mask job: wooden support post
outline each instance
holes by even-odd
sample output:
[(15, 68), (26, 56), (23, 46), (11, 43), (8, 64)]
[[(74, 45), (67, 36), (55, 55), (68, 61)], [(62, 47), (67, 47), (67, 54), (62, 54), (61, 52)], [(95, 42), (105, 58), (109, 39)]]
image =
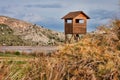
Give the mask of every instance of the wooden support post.
[(67, 42), (67, 34), (65, 34), (65, 45)]
[(65, 35), (65, 44), (68, 43), (78, 42), (80, 39), (79, 34), (68, 34), (70, 35), (66, 34)]
[(71, 39), (70, 37), (69, 43), (71, 43), (71, 41), (74, 36), (74, 34), (72, 34)]

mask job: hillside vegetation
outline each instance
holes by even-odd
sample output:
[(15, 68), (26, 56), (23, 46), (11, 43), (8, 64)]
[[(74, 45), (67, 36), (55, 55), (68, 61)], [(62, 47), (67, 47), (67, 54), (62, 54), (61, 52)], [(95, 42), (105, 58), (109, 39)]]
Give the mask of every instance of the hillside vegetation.
[[(1, 38), (4, 33), (4, 37), (7, 36), (6, 38), (2, 38), (3, 41), (1, 41), (0, 45), (4, 45), (2, 44), (10, 46), (19, 45), (17, 46), (21, 45), (30, 46), (45, 45), (56, 45), (61, 44), (64, 40), (64, 34), (61, 32), (54, 31), (49, 29), (44, 28), (41, 26), (39, 26), (35, 24), (30, 23), (20, 20), (12, 18), (5, 16), (0, 16), (0, 28), (2, 29), (0, 29), (2, 33), (0, 36)], [(12, 31), (13, 32), (8, 35), (7, 33), (6, 35), (7, 30), (6, 27), (10, 28), (8, 29)], [(13, 37), (10, 41), (10, 35), (13, 36), (11, 35), (16, 36), (15, 38)], [(9, 38), (9, 42), (8, 40)]]
[(24, 40), (21, 39), (20, 36), (14, 35), (14, 31), (8, 26), (4, 24), (0, 24), (0, 45), (4, 45), (5, 47), (5, 45), (14, 46), (12, 45), (16, 46), (29, 45), (31, 44), (31, 42)]
[(1, 79), (6, 80), (119, 80), (120, 78), (120, 63), (119, 65), (120, 59), (120, 20), (113, 20), (110, 24), (106, 26), (106, 25), (98, 27), (98, 28), (95, 32), (84, 35), (78, 43), (69, 44), (65, 44), (63, 48), (63, 46), (61, 46), (59, 51), (49, 54), (42, 54), (42, 53), (38, 55), (39, 54), (34, 54), (34, 58), (32, 58), (26, 61), (21, 62), (17, 61), (1, 61), (0, 66), (0, 70), (2, 74), (1, 77)]

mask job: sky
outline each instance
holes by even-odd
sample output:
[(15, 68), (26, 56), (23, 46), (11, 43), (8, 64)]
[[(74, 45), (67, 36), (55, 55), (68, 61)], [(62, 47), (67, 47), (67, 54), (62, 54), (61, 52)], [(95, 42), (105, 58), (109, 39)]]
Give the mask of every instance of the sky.
[(64, 22), (61, 18), (65, 15), (70, 12), (77, 11), (82, 11), (88, 15), (91, 19), (88, 20), (87, 29), (88, 32), (94, 31), (96, 28), (98, 26), (106, 24), (112, 19), (115, 17), (119, 17), (120, 16), (119, 14), (120, 10), (120, 6), (119, 4), (120, 0), (0, 0), (0, 15), (8, 16), (14, 18), (15, 18), (29, 22), (31, 22), (31, 23), (43, 26), (46, 28), (58, 31), (64, 31)]

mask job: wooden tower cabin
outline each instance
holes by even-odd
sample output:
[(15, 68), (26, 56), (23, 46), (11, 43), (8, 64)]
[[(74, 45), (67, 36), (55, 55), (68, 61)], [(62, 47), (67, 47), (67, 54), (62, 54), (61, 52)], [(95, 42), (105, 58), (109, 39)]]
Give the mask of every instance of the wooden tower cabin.
[(87, 30), (87, 26), (86, 28), (87, 24), (87, 19), (90, 19), (90, 17), (86, 15), (83, 11), (74, 11), (76, 12), (71, 12), (66, 15), (63, 17), (61, 18), (64, 19), (64, 27), (65, 31), (64, 29), (65, 33), (65, 42), (69, 42), (69, 43), (73, 41), (71, 40), (75, 41), (78, 41), (79, 39), (79, 34), (86, 34)]

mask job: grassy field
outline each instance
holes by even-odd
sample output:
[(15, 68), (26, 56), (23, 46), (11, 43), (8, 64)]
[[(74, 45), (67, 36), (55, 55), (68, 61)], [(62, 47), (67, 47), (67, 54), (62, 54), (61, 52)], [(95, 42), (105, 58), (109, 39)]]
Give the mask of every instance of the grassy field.
[(4, 53), (1, 52), (0, 55), (0, 61), (3, 61), (1, 60), (6, 61), (25, 61), (30, 59), (34, 57), (30, 55), (23, 55), (18, 52), (14, 52), (12, 53), (8, 52)]

